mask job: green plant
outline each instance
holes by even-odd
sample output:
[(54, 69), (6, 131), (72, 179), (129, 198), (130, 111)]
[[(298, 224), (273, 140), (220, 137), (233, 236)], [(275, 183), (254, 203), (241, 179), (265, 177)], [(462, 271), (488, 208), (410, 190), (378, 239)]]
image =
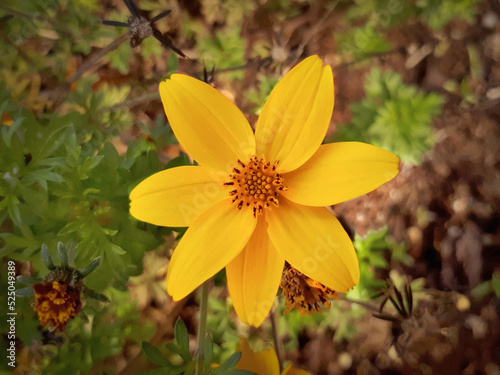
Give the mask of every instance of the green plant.
[[(221, 365), (214, 366), (212, 362), (213, 356), (213, 342), (211, 336), (207, 335), (204, 341), (204, 359), (201, 365), (191, 354), (189, 348), (189, 338), (188, 331), (183, 321), (179, 318), (175, 324), (174, 333), (174, 339), (165, 345), (166, 350), (162, 351), (157, 347), (146, 342), (142, 342), (142, 350), (144, 354), (149, 360), (160, 368), (153, 370), (142, 372), (141, 375), (158, 375), (167, 373), (172, 375), (197, 373), (201, 375), (248, 375), (253, 373), (243, 370), (238, 370), (234, 369), (241, 357), (241, 352), (235, 352)], [(200, 370), (199, 366), (203, 367)]]
[(340, 127), (335, 139), (339, 141), (360, 141), (367, 142), (386, 149), (399, 156), (403, 162), (418, 163), (426, 152), (430, 150), (435, 142), (432, 127), (433, 117), (439, 114), (444, 100), (441, 96), (435, 93), (424, 93), (413, 86), (404, 84), (400, 74), (388, 71), (382, 72), (377, 68), (372, 68), (366, 79), (365, 88), (367, 98), (352, 104), (350, 108), (353, 115), (350, 123)]

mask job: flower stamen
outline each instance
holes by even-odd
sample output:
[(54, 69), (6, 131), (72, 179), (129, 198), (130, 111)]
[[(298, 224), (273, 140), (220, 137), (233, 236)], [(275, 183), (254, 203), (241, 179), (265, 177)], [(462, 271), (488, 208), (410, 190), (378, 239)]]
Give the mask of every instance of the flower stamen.
[(237, 208), (241, 210), (244, 207), (252, 207), (254, 218), (261, 214), (265, 208), (269, 208), (272, 206), (279, 207), (279, 194), (287, 190), (281, 173), (277, 172), (277, 167), (280, 161), (275, 161), (272, 166), (270, 162), (264, 160), (263, 158), (259, 159), (253, 155), (247, 163), (237, 160), (238, 165), (233, 168), (233, 172), (230, 176), (231, 181), (224, 183), (225, 187), (235, 187), (228, 193), (232, 198), (233, 203), (237, 203)]

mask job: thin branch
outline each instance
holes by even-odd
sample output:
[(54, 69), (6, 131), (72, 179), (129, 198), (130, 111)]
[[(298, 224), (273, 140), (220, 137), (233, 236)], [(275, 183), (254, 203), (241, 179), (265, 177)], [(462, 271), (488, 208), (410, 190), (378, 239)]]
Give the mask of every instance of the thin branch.
[(379, 309), (378, 306), (374, 306), (368, 303), (362, 301), (352, 300), (348, 298), (343, 295), (340, 295), (339, 298), (340, 299), (349, 303), (354, 304), (360, 305), (368, 310), (373, 311), (377, 313)]
[(112, 110), (127, 109), (132, 108), (138, 105), (160, 99), (160, 95), (158, 91), (153, 93), (148, 93), (132, 99), (127, 99), (120, 103), (118, 103), (108, 107), (103, 107), (96, 110), (96, 114), (107, 112)]
[(321, 19), (316, 22), (314, 26), (310, 31), (304, 38), (302, 42), (300, 44), (297, 49), (296, 57), (295, 61), (290, 65), (294, 66), (297, 60), (302, 54), (306, 45), (315, 34), (317, 34), (327, 19), (333, 12), (337, 5), (339, 4), (340, 0), (336, 0), (332, 7), (321, 17)]
[(99, 51), (86, 60), (72, 75), (65, 80), (64, 85), (69, 86), (73, 83), (77, 81), (82, 75), (96, 64), (105, 56), (112, 51), (119, 47), (120, 44), (129, 39), (129, 32), (123, 34), (110, 43), (110, 44)]

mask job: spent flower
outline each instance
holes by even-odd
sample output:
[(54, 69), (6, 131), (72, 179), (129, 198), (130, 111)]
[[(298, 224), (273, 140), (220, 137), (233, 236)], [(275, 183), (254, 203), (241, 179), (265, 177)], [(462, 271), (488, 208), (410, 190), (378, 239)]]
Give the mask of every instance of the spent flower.
[(328, 309), (330, 308), (330, 304), (329, 300), (338, 298), (337, 292), (314, 280), (301, 273), (301, 272), (288, 265), (283, 272), (281, 283), (281, 287), (285, 301), (285, 314), (296, 308), (302, 315), (307, 314), (311, 315), (312, 313), (321, 311), (321, 305)]
[(94, 258), (82, 271), (69, 266), (67, 252), (63, 244), (59, 241), (58, 246), (58, 253), (60, 261), (60, 266), (55, 266), (48, 252), (47, 246), (43, 243), (41, 251), (42, 258), (49, 271), (43, 279), (23, 276), (18, 276), (17, 280), (22, 283), (32, 286), (17, 290), (15, 295), (22, 296), (34, 296), (33, 310), (38, 314), (41, 327), (48, 325), (51, 329), (64, 330), (69, 320), (79, 315), (86, 321), (86, 316), (82, 310), (82, 295), (105, 302), (108, 301), (107, 297), (88, 288), (84, 284), (83, 279), (100, 265), (101, 261), (100, 257)]

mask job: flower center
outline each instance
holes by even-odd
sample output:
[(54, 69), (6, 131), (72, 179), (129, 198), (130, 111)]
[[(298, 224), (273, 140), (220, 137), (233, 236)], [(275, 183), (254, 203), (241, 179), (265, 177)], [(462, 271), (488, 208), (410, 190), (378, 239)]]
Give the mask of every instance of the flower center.
[(281, 283), (282, 292), (285, 298), (285, 304), (286, 308), (284, 313), (288, 313), (295, 308), (303, 315), (306, 313), (310, 315), (314, 312), (320, 312), (322, 303), (328, 310), (330, 306), (329, 298), (337, 298), (337, 292), (314, 280), (308, 277), (289, 265), (283, 272)]
[(233, 173), (230, 176), (230, 181), (223, 184), (233, 189), (229, 193), (233, 198), (232, 202), (237, 204), (238, 209), (245, 207), (252, 207), (253, 211), (254, 217), (262, 213), (264, 208), (268, 208), (272, 205), (279, 207), (279, 202), (278, 197), (281, 192), (287, 190), (281, 173), (276, 172), (279, 161), (275, 161), (273, 165), (262, 158), (260, 159), (253, 155), (247, 163), (238, 160), (238, 165), (233, 169)]
[(33, 286), (35, 298), (34, 309), (38, 314), (40, 323), (43, 327), (47, 324), (62, 331), (66, 325), (69, 319), (73, 318), (79, 313), (81, 309), (80, 292), (77, 288), (58, 281), (43, 283), (38, 283)]

